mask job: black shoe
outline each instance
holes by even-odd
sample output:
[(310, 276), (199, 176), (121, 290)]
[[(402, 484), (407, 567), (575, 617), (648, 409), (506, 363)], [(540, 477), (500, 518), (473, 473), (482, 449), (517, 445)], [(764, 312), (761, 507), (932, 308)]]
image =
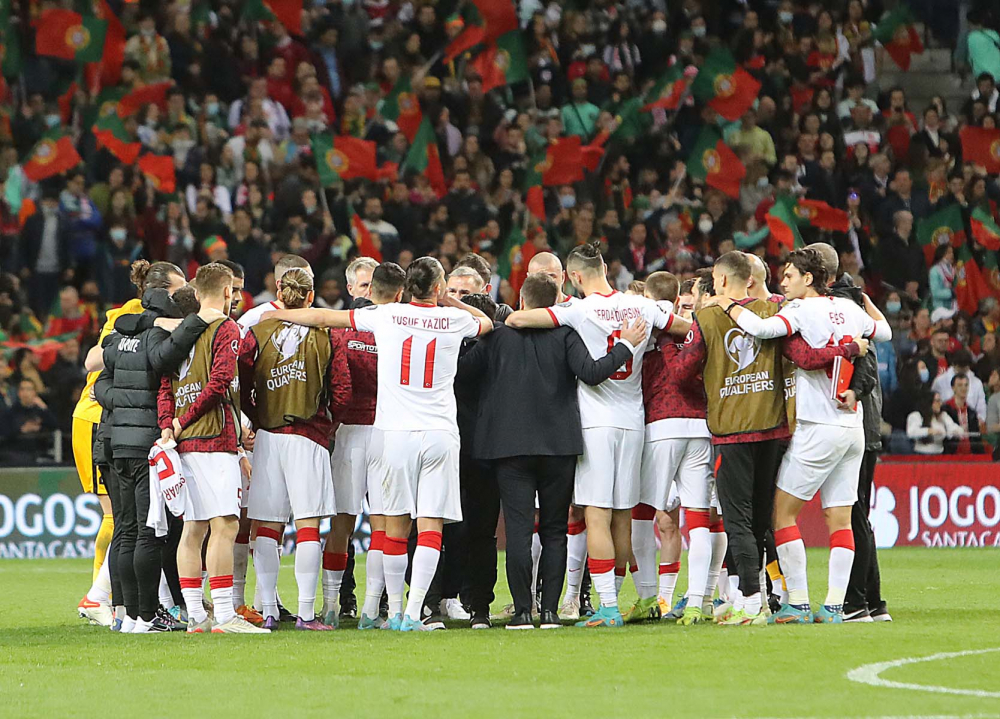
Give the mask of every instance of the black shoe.
[(506, 626), (506, 629), (511, 630), (527, 630), (535, 628), (531, 619), (531, 615), (529, 611), (523, 611), (514, 614)]
[(168, 632), (173, 631), (173, 621), (169, 622), (158, 613), (151, 622), (149, 632)]
[(775, 595), (771, 594), (768, 598), (768, 602), (769, 608), (772, 614), (777, 614), (781, 607), (781, 603)]
[[(186, 631), (186, 623), (178, 621), (164, 607), (158, 606), (153, 622), (154, 626), (158, 622), (163, 626), (167, 627), (166, 631)], [(164, 631), (161, 629), (155, 629), (151, 628), (151, 631)]]
[(870, 623), (873, 621), (868, 610), (867, 606), (858, 608), (848, 607), (845, 606), (843, 612), (843, 621), (846, 623)]
[(557, 612), (549, 610), (542, 610), (541, 613), (540, 629), (550, 629), (561, 628), (562, 624), (557, 613)]
[(582, 593), (580, 599), (580, 617), (589, 617), (595, 614), (595, 610), (593, 606), (591, 597), (589, 592), (585, 593)]
[(279, 621), (282, 622), (295, 622), (297, 619), (296, 615), (293, 614), (282, 605), (278, 603)]
[(383, 594), (379, 604), (379, 616), (385, 619), (388, 618), (389, 607), (388, 602), (388, 598), (387, 593), (383, 592)]
[(488, 611), (477, 611), (472, 613), (470, 621), (470, 625), (472, 629), (490, 629), (492, 626)]
[(877, 608), (870, 611), (870, 617), (875, 622), (893, 622), (892, 618), (887, 609), (885, 604), (883, 603)]
[(341, 595), (340, 610), (340, 618), (342, 621), (347, 620), (353, 620), (357, 618), (357, 613), (358, 609), (356, 597), (352, 594)]

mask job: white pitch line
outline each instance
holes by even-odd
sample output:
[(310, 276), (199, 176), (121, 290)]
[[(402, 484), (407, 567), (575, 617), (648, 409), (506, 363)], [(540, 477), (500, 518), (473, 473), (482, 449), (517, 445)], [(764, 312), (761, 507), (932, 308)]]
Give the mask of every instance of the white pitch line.
[(912, 664), (937, 661), (996, 652), (1000, 652), (1000, 647), (975, 650), (968, 650), (956, 652), (940, 653), (924, 657), (913, 657), (884, 662), (867, 664), (849, 671), (846, 676), (852, 681), (878, 687), (903, 689), (984, 698), (1000, 698), (1000, 692), (971, 689), (965, 689), (891, 681), (881, 678), (880, 674), (889, 669)]

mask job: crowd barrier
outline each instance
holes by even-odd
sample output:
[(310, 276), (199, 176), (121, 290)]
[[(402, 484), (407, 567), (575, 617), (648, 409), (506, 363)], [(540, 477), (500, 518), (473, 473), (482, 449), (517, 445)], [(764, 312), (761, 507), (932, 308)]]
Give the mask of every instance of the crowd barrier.
[[(893, 457), (877, 464), (870, 516), (879, 549), (897, 546), (941, 547), (1000, 547), (1000, 465), (977, 458), (959, 461), (949, 457)], [(27, 559), (92, 557), (102, 512), (96, 496), (82, 493), (74, 469), (62, 468), (0, 468), (0, 559)], [(807, 546), (827, 547), (827, 532), (818, 497), (807, 505), (798, 523)], [(369, 530), (365, 516), (358, 519), (354, 540), (357, 551), (367, 547)], [(294, 546), (294, 529), (289, 526), (285, 544), (289, 552)], [(502, 518), (498, 533), (498, 546), (504, 547)], [(320, 529), (328, 530), (328, 519)]]

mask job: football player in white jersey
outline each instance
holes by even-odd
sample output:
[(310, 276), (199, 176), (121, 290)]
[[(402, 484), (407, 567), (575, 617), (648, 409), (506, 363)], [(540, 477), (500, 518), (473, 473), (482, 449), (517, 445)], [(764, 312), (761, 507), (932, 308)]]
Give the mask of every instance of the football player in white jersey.
[[(240, 602), (236, 612), (253, 624), (263, 624), (264, 618), (256, 609), (245, 604), (245, 592), (246, 576), (250, 553), (250, 542), (256, 540), (258, 525), (247, 517), (251, 475), (247, 472), (244, 476), (244, 484), (242, 493), (240, 523), (234, 546), (234, 601)], [(258, 305), (243, 313), (237, 322), (240, 332), (241, 339), (259, 322), (265, 312), (284, 308), (278, 299), (274, 301)], [(300, 268), (313, 277), (313, 270), (307, 261), (298, 255), (288, 254), (281, 258), (274, 267), (274, 277), (279, 291), (282, 276), (290, 269)], [(281, 536), (275, 539), (274, 546), (267, 542), (263, 550), (277, 554), (277, 558), (272, 557), (272, 566), (280, 563)], [(284, 617), (292, 618), (282, 605), (279, 597), (279, 608)], [(249, 445), (251, 451), (247, 453), (247, 459), (252, 464), (252, 439)], [(255, 600), (259, 601), (261, 594), (259, 590), (255, 592)], [(256, 551), (260, 553), (263, 548), (257, 547)]]
[[(796, 406), (797, 426), (779, 470), (774, 512), (774, 531), (778, 554), (788, 589), (788, 602), (769, 620), (773, 623), (842, 623), (842, 606), (854, 557), (854, 543), (850, 511), (857, 497), (857, 484), (864, 447), (861, 406), (838, 392), (837, 378), (822, 370), (796, 369)], [(764, 339), (799, 334), (813, 348), (847, 344), (859, 338), (882, 342), (891, 340), (891, 330), (884, 317), (866, 295), (865, 300), (867, 313), (850, 300), (826, 295), (827, 272), (821, 255), (815, 248), (807, 248), (790, 253), (781, 284), (789, 301), (774, 317), (763, 319), (734, 303), (727, 310), (724, 299), (719, 303), (746, 332)], [(806, 553), (796, 522), (800, 510), (819, 490), (830, 535), (829, 588), (822, 608), (813, 614), (810, 610), (806, 572)]]
[[(641, 389), (641, 367), (649, 334), (637, 349), (635, 356), (606, 381), (595, 387), (578, 386), (584, 438), (584, 453), (578, 461), (574, 491), (574, 503), (584, 507), (588, 532), (588, 566), (602, 606), (593, 616), (578, 625), (620, 627), (624, 624), (618, 607), (615, 569), (624, 570), (631, 553), (631, 509), (639, 502), (639, 472), (643, 441), (644, 418)], [(584, 295), (584, 299), (548, 308), (515, 312), (506, 323), (516, 328), (542, 328), (568, 325), (576, 329), (594, 358), (604, 356), (620, 335), (623, 324), (641, 316), (649, 326), (683, 335), (687, 333), (691, 323), (660, 308), (654, 302), (643, 297), (624, 295), (613, 290), (607, 280), (607, 268), (596, 243), (574, 247), (567, 260), (567, 270), (574, 287)]]
[[(406, 289), (412, 298), (409, 304), (390, 303), (350, 311), (316, 310), (305, 313), (286, 311), (273, 313), (275, 317), (300, 323), (349, 328), (373, 333), (379, 350), (376, 413), (370, 448), (370, 472), (381, 480), (386, 528), (383, 563), (389, 602), (389, 630), (418, 631), (444, 627), (440, 624), (424, 625), (420, 613), (440, 556), (442, 524), (461, 520), (459, 472), (459, 440), (453, 384), (462, 340), (490, 332), (494, 326), (484, 313), (447, 296), (444, 270), (437, 259), (426, 257), (414, 261), (407, 270)], [(418, 536), (405, 615), (403, 605), (408, 540), (412, 518), (417, 520)]]

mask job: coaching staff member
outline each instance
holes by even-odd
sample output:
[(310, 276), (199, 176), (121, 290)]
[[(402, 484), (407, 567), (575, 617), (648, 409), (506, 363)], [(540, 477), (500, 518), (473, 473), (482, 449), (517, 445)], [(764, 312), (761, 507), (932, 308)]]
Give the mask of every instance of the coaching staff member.
[(165, 321), (182, 315), (170, 295), (186, 284), (182, 270), (171, 263), (155, 262), (149, 268), (142, 300), (143, 314), (121, 316), (104, 344), (104, 368), (95, 386), (96, 400), (111, 413), (109, 442), (114, 466), (114, 486), (110, 488), (117, 530), (122, 531), (116, 566), (123, 594), (119, 602), (127, 609), (122, 631), (147, 631), (161, 628), (153, 625), (158, 605), (158, 586), (161, 568), (161, 551), (165, 540), (157, 538), (153, 529), (145, 526), (150, 501), (148, 453), (161, 434), (157, 419), (157, 395), (162, 375), (175, 371), (187, 357), (192, 347), (209, 324), (205, 317), (213, 310), (189, 316), (180, 322)]
[[(506, 572), (515, 608), (508, 629), (532, 629), (531, 552), (536, 492), (539, 504), (539, 532), (542, 548), (538, 577), (542, 584), (541, 627), (559, 627), (557, 608), (566, 567), (566, 539), (568, 511), (572, 496), (577, 458), (584, 450), (577, 392), (577, 378), (593, 386), (603, 382), (630, 358), (645, 335), (645, 325), (640, 319), (638, 324), (623, 329), (621, 339), (604, 358), (593, 360), (581, 337), (570, 327), (516, 330), (501, 324), (493, 334), (480, 341), (460, 362), (459, 377), (477, 377), (482, 384), (474, 436), (473, 457), (494, 462), (506, 524), (507, 548)], [(554, 306), (560, 290), (550, 277), (539, 274), (528, 276), (521, 290), (521, 306), (527, 310)]]

